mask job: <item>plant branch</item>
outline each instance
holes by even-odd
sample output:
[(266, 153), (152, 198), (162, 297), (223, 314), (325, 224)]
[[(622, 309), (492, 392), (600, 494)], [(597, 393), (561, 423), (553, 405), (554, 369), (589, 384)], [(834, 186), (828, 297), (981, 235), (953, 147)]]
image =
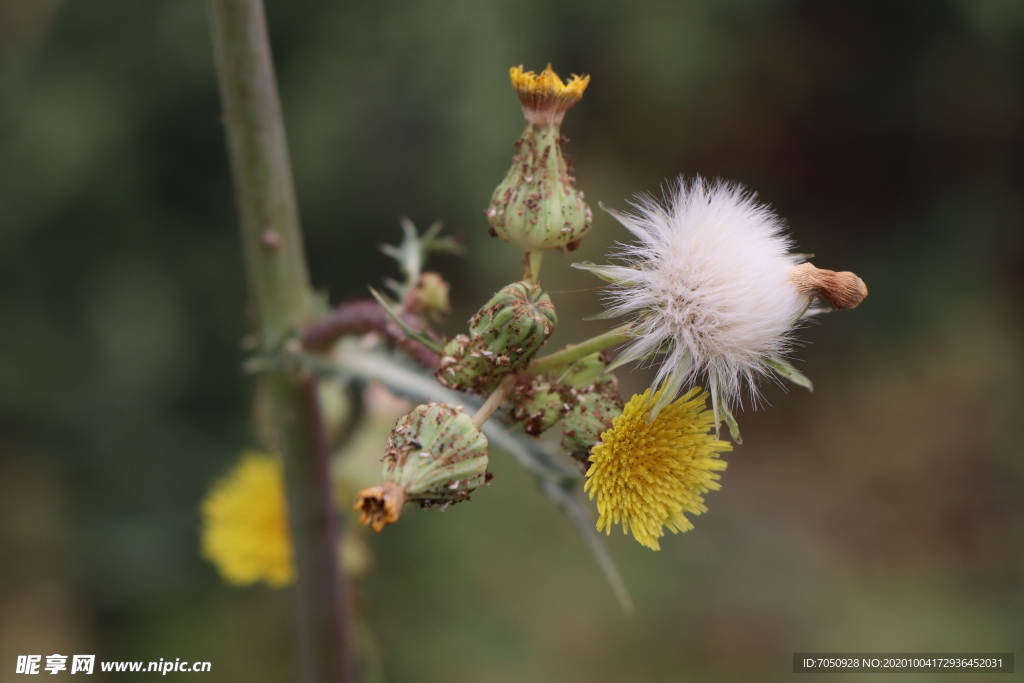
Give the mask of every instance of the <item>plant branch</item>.
[[(368, 381), (375, 380), (383, 383), (394, 392), (418, 402), (435, 401), (464, 406), (468, 409), (479, 409), (480, 403), (476, 397), (458, 393), (440, 385), (433, 377), (412, 369), (389, 356), (360, 348), (354, 341), (343, 343), (329, 361), (322, 358), (301, 353), (296, 359), (312, 372), (326, 376), (345, 374)], [(577, 481), (581, 478), (576, 468), (570, 468), (551, 456), (533, 437), (527, 440), (532, 443), (530, 448), (523, 447), (521, 439), (507, 431), (505, 426), (489, 420), (480, 427), (492, 445), (505, 451), (525, 469), (538, 476), (559, 481), (566, 479)]]
[[(323, 318), (306, 329), (302, 334), (301, 341), (304, 347), (313, 350), (327, 350), (343, 336), (364, 334), (371, 331), (379, 333), (394, 345), (400, 347), (427, 369), (435, 370), (439, 362), (439, 355), (407, 336), (403, 331), (389, 316), (383, 307), (377, 301), (370, 299), (358, 299), (341, 304)], [(401, 316), (405, 322), (412, 327), (422, 325), (423, 321), (413, 313), (406, 313)], [(429, 334), (439, 342), (442, 341), (432, 332), (424, 328), (424, 333)]]
[(618, 345), (627, 341), (633, 336), (630, 334), (631, 324), (625, 324), (602, 334), (575, 345), (570, 346), (552, 354), (533, 360), (524, 373), (529, 376), (536, 376), (573, 363), (593, 353)]
[[(242, 238), (254, 316), (261, 351), (268, 354), (315, 317), (316, 307), (307, 271), (284, 129), (261, 0), (209, 0), (214, 52), (238, 208), (241, 215)], [(347, 592), (338, 572), (336, 523), (329, 490), (328, 449), (315, 380), (301, 374), (295, 365), (269, 369), (261, 378), (271, 406), (271, 446), (280, 451), (284, 459), (290, 524), (295, 552), (298, 648), (303, 680), (309, 683), (350, 683), (354, 678), (349, 636)]]
[(473, 424), (479, 429), (487, 420), (500, 406), (505, 400), (512, 388), (516, 380), (516, 376), (513, 374), (503, 379), (499, 385), (490, 395), (486, 401), (472, 417)]

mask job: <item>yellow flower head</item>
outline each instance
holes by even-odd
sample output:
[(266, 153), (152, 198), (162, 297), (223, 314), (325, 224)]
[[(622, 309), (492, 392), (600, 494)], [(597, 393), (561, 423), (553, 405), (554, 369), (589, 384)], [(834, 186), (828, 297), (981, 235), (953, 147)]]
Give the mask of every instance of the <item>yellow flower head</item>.
[(512, 84), (521, 102), (525, 116), (530, 123), (547, 124), (559, 124), (567, 111), (581, 99), (590, 79), (589, 75), (579, 76), (575, 74), (564, 84), (549, 63), (545, 70), (538, 75), (531, 71), (524, 72), (522, 66), (510, 68), (510, 75)]
[(693, 526), (683, 513), (697, 515), (707, 511), (702, 494), (720, 488), (718, 471), (724, 470), (728, 464), (718, 458), (719, 452), (732, 450), (731, 444), (716, 439), (709, 432), (714, 425), (713, 413), (706, 410), (706, 394), (698, 386), (667, 406), (651, 421), (649, 416), (661, 393), (652, 394), (652, 389), (632, 398), (592, 450), (585, 488), (592, 500), (596, 495), (599, 514), (597, 529), (609, 533), (614, 524), (621, 523), (626, 534), (631, 528), (634, 537), (643, 545), (658, 551), (665, 526), (674, 533), (691, 530)]
[(245, 454), (233, 470), (213, 487), (201, 505), (203, 521), (201, 539), (203, 555), (214, 564), (227, 582), (238, 585), (252, 584), (261, 580), (274, 587), (285, 586), (292, 581), (294, 572), (291, 537), (288, 525), (281, 458), (265, 454), (251, 452)]

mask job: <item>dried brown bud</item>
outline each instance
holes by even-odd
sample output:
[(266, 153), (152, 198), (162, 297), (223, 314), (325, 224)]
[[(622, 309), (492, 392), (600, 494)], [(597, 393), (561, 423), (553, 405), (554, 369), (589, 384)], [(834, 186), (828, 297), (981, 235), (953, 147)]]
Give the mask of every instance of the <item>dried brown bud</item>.
[(399, 518), (402, 507), (406, 501), (406, 494), (402, 487), (392, 481), (388, 480), (381, 485), (363, 489), (359, 494), (359, 499), (353, 508), (361, 512), (359, 522), (364, 525), (370, 525), (375, 532), (379, 532), (387, 525), (396, 522)]
[(791, 268), (788, 272), (789, 279), (795, 286), (800, 293), (809, 295), (816, 293), (826, 300), (837, 309), (842, 310), (855, 308), (868, 294), (868, 290), (863, 280), (850, 271), (838, 272), (818, 268), (807, 262)]

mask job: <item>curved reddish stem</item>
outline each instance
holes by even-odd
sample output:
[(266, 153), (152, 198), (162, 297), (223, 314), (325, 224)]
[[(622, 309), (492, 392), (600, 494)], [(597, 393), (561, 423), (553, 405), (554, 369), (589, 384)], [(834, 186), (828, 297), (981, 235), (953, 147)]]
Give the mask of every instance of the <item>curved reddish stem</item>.
[[(392, 321), (378, 302), (370, 298), (349, 301), (340, 305), (326, 316), (305, 330), (301, 338), (303, 345), (310, 350), (324, 350), (328, 348), (342, 337), (348, 335), (364, 334), (371, 331), (383, 335), (390, 342), (405, 351), (427, 369), (436, 370), (440, 359), (438, 355), (414, 340), (406, 336), (399, 326)], [(425, 327), (421, 318), (411, 313), (404, 313), (402, 317), (412, 328)], [(439, 336), (429, 330), (425, 330), (430, 336), (440, 340)]]

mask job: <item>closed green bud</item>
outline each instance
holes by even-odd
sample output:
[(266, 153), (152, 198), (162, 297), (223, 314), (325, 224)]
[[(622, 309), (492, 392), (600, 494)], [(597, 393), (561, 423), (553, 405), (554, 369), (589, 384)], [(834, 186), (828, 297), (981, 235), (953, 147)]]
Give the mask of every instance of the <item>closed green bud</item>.
[(388, 440), (383, 461), (383, 477), (402, 486), (408, 499), (418, 501), (425, 506), (464, 501), (469, 498), (469, 493), (486, 481), (488, 440), (468, 416), (458, 407), (433, 402), (418, 407), (399, 419)]
[(441, 359), (435, 376), (440, 383), (454, 390), (486, 393), (497, 383), (493, 378), (499, 375), (498, 363), (503, 363), (504, 359), (489, 352), (480, 340), (474, 340), (463, 333), (448, 341), (443, 349)]
[(599, 442), (603, 433), (611, 428), (613, 418), (622, 412), (623, 402), (612, 384), (596, 387), (591, 391), (578, 394), (576, 402), (562, 420), (563, 434), (561, 444), (564, 451), (576, 460), (583, 473), (589, 468), (589, 455), (594, 445)]
[(556, 424), (561, 415), (569, 408), (558, 388), (543, 380), (535, 380), (517, 384), (509, 398), (512, 407), (511, 414), (512, 420), (521, 423), (525, 432), (533, 436), (537, 436)]
[(361, 511), (360, 523), (371, 525), (376, 532), (398, 519), (402, 505), (408, 501), (416, 501), (423, 507), (438, 506), (443, 507), (469, 499), (472, 491), (488, 482), (491, 476), (487, 471), (488, 459), (488, 440), (459, 407), (433, 402), (419, 406), (399, 419), (388, 438), (383, 463), (384, 484), (362, 490), (355, 508)]
[(487, 393), (504, 377), (525, 368), (553, 331), (557, 321), (557, 315), (548, 295), (537, 286), (518, 281), (505, 287), (497, 293), (469, 321), (470, 336), (458, 335), (445, 346), (436, 376), (443, 385), (456, 390)]
[(513, 366), (518, 369), (525, 366), (550, 335), (557, 323), (557, 316), (549, 295), (538, 286), (524, 282), (517, 282), (506, 286), (494, 295), (469, 321), (470, 335), (490, 338), (489, 348), (510, 354)]
[(560, 381), (564, 384), (574, 388), (585, 387), (596, 383), (614, 381), (609, 377), (602, 378), (601, 375), (609, 365), (608, 355), (604, 352), (596, 352), (573, 363), (565, 373), (561, 376)]
[(549, 67), (539, 75), (516, 68), (511, 69), (512, 83), (520, 99), (527, 122), (525, 131), (516, 143), (517, 152), (503, 181), (495, 190), (486, 214), (494, 234), (526, 251), (542, 251), (563, 248), (574, 249), (591, 226), (593, 214), (583, 198), (583, 193), (575, 188), (575, 180), (571, 165), (562, 154), (560, 126), (566, 111), (579, 101), (589, 81), (589, 77), (574, 77), (566, 84)]
[(449, 294), (450, 286), (439, 273), (430, 271), (422, 273), (412, 293), (412, 310), (420, 316), (428, 316), (432, 318), (438, 318), (441, 314), (450, 312)]

